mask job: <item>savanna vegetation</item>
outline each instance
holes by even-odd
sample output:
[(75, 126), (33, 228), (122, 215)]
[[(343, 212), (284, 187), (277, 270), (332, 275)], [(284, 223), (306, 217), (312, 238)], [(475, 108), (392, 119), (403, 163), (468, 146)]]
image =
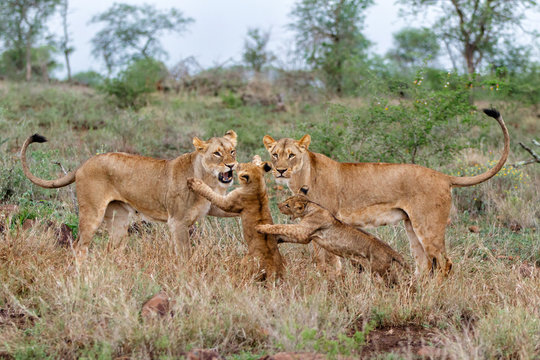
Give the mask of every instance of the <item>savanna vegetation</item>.
[[(370, 42), (362, 34), (364, 16), (372, 1), (348, 0), (337, 1), (299, 0), (291, 11), (291, 29), (297, 36), (298, 57), (304, 65), (297, 68), (281, 66), (278, 57), (268, 49), (269, 30), (249, 28), (241, 63), (204, 69), (191, 57), (168, 69), (159, 58), (165, 51), (158, 39), (164, 30), (181, 34), (194, 20), (177, 10), (162, 11), (150, 6), (116, 5), (91, 20), (106, 26), (94, 39), (95, 55), (106, 65), (107, 73), (86, 72), (74, 74), (69, 81), (50, 80), (59, 55), (67, 61), (74, 48), (66, 30), (53, 44), (46, 35), (47, 19), (56, 11), (66, 19), (68, 1), (5, 0), (0, 5), (0, 32), (5, 48), (0, 59), (0, 201), (0, 357), (9, 359), (58, 358), (203, 358), (195, 349), (211, 349), (229, 359), (256, 359), (281, 352), (316, 353), (323, 358), (481, 358), (532, 359), (540, 357), (540, 169), (538, 165), (540, 64), (534, 60), (534, 46), (517, 46), (508, 29), (519, 25), (525, 9), (536, 9), (535, 1), (455, 1), (442, 3), (449, 21), (439, 20), (433, 30), (408, 28), (395, 35), (395, 46), (384, 58), (370, 52)], [(77, 198), (73, 186), (50, 191), (31, 184), (23, 174), (18, 153), (26, 137), (37, 132), (48, 137), (49, 143), (31, 145), (28, 156), (33, 173), (42, 178), (55, 178), (98, 153), (118, 151), (168, 159), (193, 150), (192, 138), (220, 136), (230, 128), (238, 132), (238, 160), (249, 161), (255, 153), (269, 160), (261, 139), (266, 133), (276, 138), (312, 135), (311, 149), (340, 161), (417, 163), (453, 175), (475, 175), (498, 161), (503, 137), (497, 124), (478, 110), (491, 107), (500, 110), (511, 133), (511, 154), (505, 166), (493, 179), (473, 187), (453, 190), (454, 205), (447, 233), (447, 250), (454, 263), (451, 275), (442, 282), (405, 273), (393, 287), (345, 262), (343, 274), (337, 277), (315, 265), (312, 246), (279, 244), (286, 263), (286, 277), (276, 286), (255, 281), (242, 268), (239, 261), (247, 250), (239, 219), (201, 219), (191, 237), (194, 253), (190, 260), (176, 257), (166, 224), (138, 222), (131, 227), (127, 247), (111, 250), (105, 230), (94, 238), (89, 258), (81, 267), (76, 265), (68, 242), (78, 234)], [(371, 230), (403, 255), (410, 266), (414, 263), (403, 226), (390, 226)], [(171, 300), (166, 316), (141, 317), (141, 304), (162, 290)], [(278, 212), (276, 204), (290, 193), (266, 175), (274, 222), (290, 221)], [(400, 1), (414, 16), (436, 4), (430, 1)], [(438, 63), (445, 48), (454, 64), (449, 71)], [(125, 19), (121, 28), (114, 28), (117, 18)], [(145, 31), (132, 32), (138, 22)], [(106, 37), (116, 33), (113, 43)]]

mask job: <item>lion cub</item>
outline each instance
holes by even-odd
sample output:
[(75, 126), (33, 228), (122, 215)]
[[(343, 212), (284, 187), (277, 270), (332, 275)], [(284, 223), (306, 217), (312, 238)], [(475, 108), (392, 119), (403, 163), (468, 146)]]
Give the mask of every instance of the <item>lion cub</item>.
[[(365, 268), (370, 268), (374, 272), (395, 283), (395, 275), (393, 271), (393, 265), (397, 264), (401, 267), (407, 267), (403, 257), (388, 245), (369, 233), (355, 228), (340, 221), (326, 209), (311, 201), (304, 194), (298, 194), (287, 199), (278, 205), (280, 211), (286, 215), (290, 215), (293, 219), (301, 218), (300, 223), (285, 225), (256, 225), (256, 230), (262, 233), (285, 236), (284, 241), (305, 244), (314, 241), (329, 252), (339, 256), (349, 258), (360, 263)], [(308, 192), (303, 187), (302, 192)]]
[(242, 264), (255, 259), (255, 272), (260, 273), (261, 278), (273, 279), (282, 277), (284, 269), (282, 258), (277, 245), (277, 240), (274, 236), (260, 233), (255, 230), (256, 225), (273, 223), (268, 203), (269, 203), (264, 176), (264, 173), (272, 169), (268, 162), (261, 162), (260, 156), (255, 156), (252, 163), (238, 163), (237, 174), (240, 185), (241, 186), (224, 196), (215, 192), (200, 179), (188, 178), (188, 187), (197, 194), (206, 198), (215, 206), (227, 212), (240, 214), (243, 230), (243, 235), (248, 247), (248, 255), (243, 259)]

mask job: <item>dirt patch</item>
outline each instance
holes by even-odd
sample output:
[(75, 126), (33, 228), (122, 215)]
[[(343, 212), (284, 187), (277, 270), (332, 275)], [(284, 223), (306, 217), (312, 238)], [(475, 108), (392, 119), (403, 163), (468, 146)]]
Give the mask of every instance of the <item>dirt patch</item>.
[(371, 357), (380, 354), (390, 353), (403, 354), (411, 354), (423, 357), (439, 357), (441, 344), (433, 331), (419, 326), (408, 326), (404, 327), (388, 327), (372, 330), (369, 334), (366, 346), (363, 348), (361, 353), (362, 357)]

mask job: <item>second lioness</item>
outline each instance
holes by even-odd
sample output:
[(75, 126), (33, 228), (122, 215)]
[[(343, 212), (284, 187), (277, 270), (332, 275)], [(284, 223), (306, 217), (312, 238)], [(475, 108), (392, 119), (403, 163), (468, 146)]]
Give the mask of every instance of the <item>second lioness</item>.
[(205, 197), (215, 206), (227, 212), (240, 214), (243, 230), (244, 239), (248, 246), (248, 254), (243, 262), (255, 261), (255, 272), (260, 273), (267, 278), (272, 279), (283, 276), (283, 261), (278, 249), (277, 242), (274, 236), (258, 233), (254, 227), (259, 224), (273, 224), (268, 202), (264, 173), (271, 170), (271, 164), (261, 162), (260, 157), (255, 156), (252, 163), (242, 163), (238, 165), (237, 174), (241, 186), (225, 196), (215, 192), (200, 179), (191, 178), (187, 179), (189, 188), (199, 195)]
[(280, 211), (286, 215), (290, 215), (293, 219), (302, 218), (299, 224), (264, 225), (255, 226), (257, 231), (267, 234), (281, 235), (285, 237), (284, 241), (306, 244), (312, 240), (329, 252), (339, 256), (352, 259), (358, 262), (365, 268), (370, 268), (374, 272), (384, 277), (390, 276), (394, 280), (393, 265), (405, 268), (406, 264), (402, 256), (385, 243), (369, 233), (355, 228), (340, 221), (326, 209), (311, 201), (305, 195), (299, 194), (287, 199), (278, 205)]

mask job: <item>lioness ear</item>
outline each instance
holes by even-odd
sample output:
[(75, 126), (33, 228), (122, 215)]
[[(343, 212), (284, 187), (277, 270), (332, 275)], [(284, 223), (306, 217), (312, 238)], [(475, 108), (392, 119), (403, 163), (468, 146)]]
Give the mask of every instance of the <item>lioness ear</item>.
[(272, 166), (271, 163), (267, 162), (264, 162), (262, 165), (262, 167), (265, 172), (270, 172), (268, 171), (272, 170)]
[(235, 148), (237, 144), (237, 135), (233, 130), (229, 130), (225, 133), (224, 138), (226, 138), (232, 143)]
[(307, 195), (308, 191), (309, 191), (309, 187), (306, 185), (302, 186), (299, 190), (299, 192), (305, 195)]
[(306, 134), (301, 139), (297, 141), (298, 146), (304, 149), (305, 150), (307, 150), (310, 144), (311, 140), (311, 139), (310, 135)]
[(272, 148), (275, 145), (276, 141), (270, 135), (265, 135), (263, 138), (263, 142), (265, 147), (269, 152), (271, 147)]
[(207, 148), (208, 144), (207, 142), (202, 140), (197, 137), (194, 137), (193, 140), (193, 144), (196, 150), (199, 151), (203, 151)]

